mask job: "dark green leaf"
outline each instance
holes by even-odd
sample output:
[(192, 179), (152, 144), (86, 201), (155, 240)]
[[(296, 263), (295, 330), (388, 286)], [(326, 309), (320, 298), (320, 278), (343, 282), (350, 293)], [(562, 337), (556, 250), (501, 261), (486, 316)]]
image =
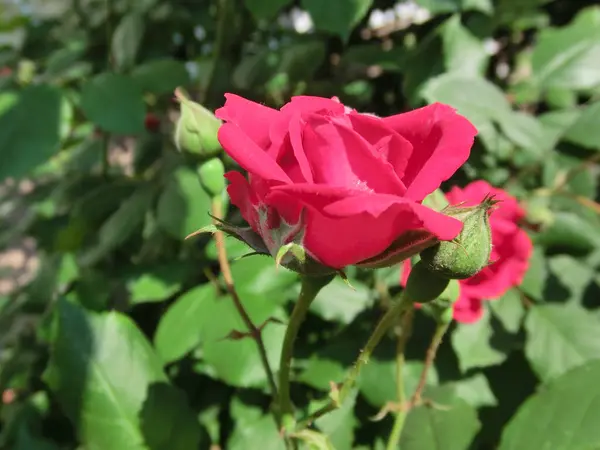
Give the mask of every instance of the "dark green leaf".
[(522, 321), (525, 314), (525, 309), (523, 304), (522, 295), (517, 289), (512, 289), (499, 299), (490, 302), (491, 309), (493, 313), (500, 321), (506, 330), (512, 333), (517, 333), (521, 327)]
[(319, 0), (302, 0), (301, 5), (311, 16), (317, 30), (321, 30), (329, 33), (338, 35), (344, 39), (348, 36), (354, 27), (367, 13), (372, 3), (372, 0), (329, 0), (326, 2)]
[[(565, 139), (586, 148), (596, 150), (600, 150), (600, 102), (596, 102), (588, 106), (573, 124), (566, 132)], [(598, 44), (599, 49), (598, 53), (600, 57), (600, 44)]]
[(165, 300), (177, 292), (181, 287), (182, 282), (186, 279), (190, 272), (190, 268), (181, 264), (169, 264), (162, 266), (158, 266), (132, 277), (128, 279), (127, 286), (131, 296), (129, 300), (131, 304), (135, 304), (151, 302), (159, 302)]
[(81, 94), (81, 106), (88, 119), (106, 132), (123, 135), (142, 133), (144, 129), (145, 106), (142, 95), (142, 90), (134, 80), (127, 76), (108, 73), (103, 73), (84, 85)]
[(535, 372), (541, 380), (546, 381), (556, 378), (571, 369), (600, 356), (600, 336), (598, 332), (598, 321), (586, 311), (577, 306), (567, 305), (540, 305), (531, 308), (526, 318), (525, 327), (527, 331), (527, 338), (525, 348), (525, 354)]
[(163, 59), (159, 60), (154, 60), (138, 66), (133, 71), (131, 75), (136, 82), (140, 85), (145, 92), (150, 92), (158, 95), (162, 94), (173, 93), (178, 86), (185, 86), (189, 84), (189, 75), (183, 63), (169, 59)]
[(5, 113), (0, 110), (0, 157), (0, 180), (10, 177), (21, 177), (26, 175), (35, 168), (49, 159), (59, 150), (61, 118), (61, 93), (53, 87), (43, 85), (27, 87), (16, 97), (3, 97), (7, 100)]
[(278, 12), (280, 10), (291, 2), (291, 0), (244, 0), (245, 6), (252, 14), (257, 20), (262, 20), (260, 19), (268, 20), (272, 19)]
[(560, 450), (591, 449), (596, 448), (600, 440), (600, 384), (600, 360), (595, 360), (565, 373), (526, 401), (504, 430), (499, 450), (544, 449)]

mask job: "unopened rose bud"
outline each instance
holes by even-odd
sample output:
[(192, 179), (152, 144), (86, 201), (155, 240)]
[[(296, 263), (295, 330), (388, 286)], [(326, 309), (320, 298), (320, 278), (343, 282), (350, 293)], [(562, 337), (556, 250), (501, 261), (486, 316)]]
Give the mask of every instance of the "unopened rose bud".
[(221, 125), (221, 121), (215, 117), (213, 113), (205, 108), (201, 105), (188, 99), (185, 95), (182, 90), (178, 88), (175, 92), (176, 97), (180, 103), (181, 114), (176, 126), (175, 135), (175, 143), (178, 149), (182, 151), (198, 154), (204, 156), (211, 156), (217, 153), (221, 150), (221, 146), (217, 138), (217, 133)]
[(492, 239), (489, 218), (489, 211), (498, 202), (488, 195), (479, 205), (471, 207), (451, 206), (445, 209), (443, 213), (463, 221), (463, 228), (459, 236), (452, 241), (443, 241), (421, 252), (421, 259), (429, 271), (433, 274), (450, 279), (466, 279), (476, 274), (488, 265), (492, 247)]
[(458, 280), (450, 280), (445, 290), (435, 300), (423, 305), (423, 311), (430, 316), (439, 324), (447, 324), (451, 322), (453, 318), (454, 305), (458, 299), (460, 294), (460, 288)]
[(225, 188), (224, 167), (222, 162), (217, 156), (201, 164), (198, 169), (198, 173), (201, 183), (204, 188), (211, 196), (215, 196), (221, 194)]

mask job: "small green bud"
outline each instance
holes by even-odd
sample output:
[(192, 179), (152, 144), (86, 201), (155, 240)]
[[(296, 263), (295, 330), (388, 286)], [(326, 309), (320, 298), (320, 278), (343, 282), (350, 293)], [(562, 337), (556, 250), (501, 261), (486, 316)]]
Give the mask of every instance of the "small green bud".
[(177, 147), (180, 151), (184, 151), (205, 156), (211, 156), (217, 153), (222, 149), (217, 137), (217, 132), (221, 125), (221, 121), (215, 117), (213, 113), (205, 108), (201, 105), (188, 99), (182, 90), (179, 88), (174, 92), (181, 105), (181, 114), (176, 126), (174, 139)]
[(455, 240), (441, 242), (421, 252), (421, 259), (430, 272), (449, 279), (466, 279), (476, 274), (488, 265), (492, 247), (492, 239), (488, 212), (497, 202), (491, 197), (486, 197), (481, 204), (472, 207), (450, 206), (441, 212), (460, 220), (464, 223), (461, 233)]
[(212, 196), (220, 195), (224, 190), (226, 185), (224, 175), (225, 168), (222, 162), (218, 157), (214, 157), (200, 165), (197, 171), (202, 185), (207, 192)]
[(427, 303), (436, 299), (445, 291), (451, 280), (439, 276), (429, 271), (423, 262), (419, 261), (411, 270), (405, 289), (405, 293), (413, 303)]

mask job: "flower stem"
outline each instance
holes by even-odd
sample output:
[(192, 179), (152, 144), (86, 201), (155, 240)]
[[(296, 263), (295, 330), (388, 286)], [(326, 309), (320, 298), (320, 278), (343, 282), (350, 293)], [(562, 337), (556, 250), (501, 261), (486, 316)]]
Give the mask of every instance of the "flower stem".
[(412, 406), (418, 405), (421, 401), (422, 394), (426, 385), (428, 372), (433, 365), (439, 347), (447, 330), (448, 330), (450, 323), (439, 323), (437, 326), (427, 351), (424, 366), (419, 379), (417, 387), (411, 399), (410, 404)]
[(411, 308), (403, 315), (400, 326), (401, 326), (397, 341), (396, 358), (396, 384), (398, 404), (400, 408), (396, 414), (391, 433), (388, 440), (386, 450), (397, 450), (408, 410), (405, 406), (404, 368), (405, 358), (405, 348), (412, 332), (412, 324), (414, 316), (414, 308)]
[[(229, 263), (226, 250), (223, 232), (218, 231), (214, 234), (219, 264), (227, 291), (233, 301), (234, 305), (246, 327), (250, 336), (256, 343), (259, 353), (261, 361), (267, 376), (268, 383), (274, 399), (278, 399), (278, 391), (274, 376), (269, 363), (265, 346), (261, 334), (261, 330), (254, 324), (244, 306), (236, 290)], [(223, 216), (221, 195), (216, 195), (212, 201), (212, 213), (214, 217), (219, 218)], [(274, 411), (274, 415), (278, 428), (281, 428), (282, 422), (280, 411)]]
[(340, 407), (353, 388), (363, 366), (367, 364), (374, 350), (385, 334), (396, 322), (399, 316), (413, 304), (403, 292), (399, 299), (384, 315), (380, 320), (372, 334), (368, 340), (356, 361), (352, 369), (351, 369), (338, 392), (332, 392), (333, 399), (327, 405), (313, 413), (305, 420), (299, 423), (298, 429), (302, 429), (307, 427), (320, 417)]
[(287, 415), (293, 415), (293, 406), (290, 394), (290, 378), (294, 344), (301, 325), (303, 323), (311, 304), (320, 290), (332, 280), (333, 276), (319, 277), (315, 277), (301, 276), (301, 291), (290, 317), (284, 338), (280, 361), (279, 378), (279, 395), (278, 399), (279, 403), (280, 414)]

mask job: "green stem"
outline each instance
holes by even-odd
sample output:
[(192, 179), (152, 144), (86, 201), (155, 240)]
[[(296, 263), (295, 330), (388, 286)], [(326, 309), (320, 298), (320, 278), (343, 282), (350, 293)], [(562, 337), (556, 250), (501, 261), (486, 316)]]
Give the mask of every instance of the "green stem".
[(398, 335), (396, 355), (396, 379), (397, 397), (399, 409), (395, 416), (395, 418), (391, 433), (388, 440), (386, 450), (396, 450), (399, 444), (402, 431), (408, 411), (406, 400), (404, 381), (405, 348), (412, 331), (412, 323), (414, 316), (414, 308), (410, 308), (404, 315), (401, 322), (400, 334)]
[(439, 323), (437, 326), (427, 351), (423, 369), (420, 375), (419, 382), (410, 402), (411, 406), (418, 405), (421, 401), (421, 397), (426, 385), (428, 372), (433, 365), (437, 354), (437, 351), (450, 324), (450, 322), (446, 323)]
[(311, 304), (320, 290), (332, 280), (333, 276), (319, 277), (315, 277), (301, 276), (301, 292), (292, 312), (286, 331), (283, 344), (280, 361), (279, 378), (279, 399), (278, 397), (280, 412), (284, 415), (293, 415), (293, 406), (290, 394), (290, 378), (294, 344), (301, 325), (303, 323)]
[(299, 424), (298, 429), (302, 429), (307, 427), (320, 417), (340, 407), (348, 396), (354, 386), (363, 366), (367, 364), (374, 350), (385, 334), (397, 321), (399, 316), (410, 307), (412, 303), (404, 291), (397, 302), (390, 308), (380, 320), (356, 361), (353, 367), (346, 377), (338, 393), (334, 393), (334, 398), (324, 407), (320, 409)]

